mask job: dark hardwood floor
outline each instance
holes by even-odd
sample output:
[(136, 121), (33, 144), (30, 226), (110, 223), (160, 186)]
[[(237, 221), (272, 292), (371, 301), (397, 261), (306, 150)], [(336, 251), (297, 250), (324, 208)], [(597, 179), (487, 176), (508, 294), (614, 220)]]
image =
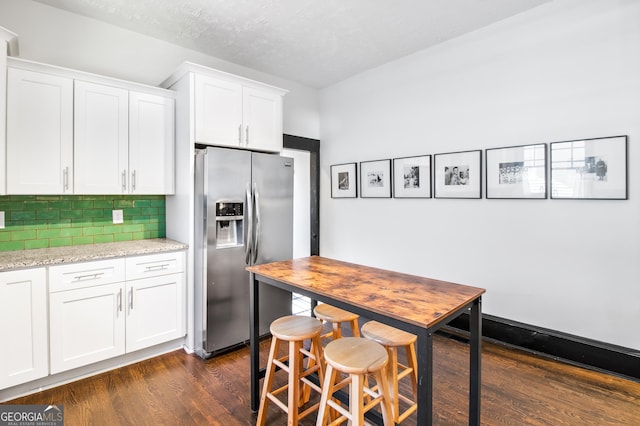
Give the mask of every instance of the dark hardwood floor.
[[(66, 425), (217, 425), (226, 426), (255, 424), (255, 416), (249, 408), (249, 350), (243, 349), (205, 361), (193, 355), (178, 351), (59, 387), (7, 402), (11, 404), (64, 404)], [(484, 343), (482, 373), (482, 425), (640, 425), (640, 383), (635, 382), (575, 367), (490, 343)], [(458, 340), (437, 335), (434, 350), (434, 425), (467, 425), (468, 389), (468, 345)], [(286, 425), (286, 416), (270, 406), (268, 425)], [(316, 419), (314, 414), (302, 421), (300, 425), (313, 425)], [(263, 342), (263, 366), (268, 352), (268, 342)], [(416, 422), (411, 416), (402, 425), (412, 425)]]

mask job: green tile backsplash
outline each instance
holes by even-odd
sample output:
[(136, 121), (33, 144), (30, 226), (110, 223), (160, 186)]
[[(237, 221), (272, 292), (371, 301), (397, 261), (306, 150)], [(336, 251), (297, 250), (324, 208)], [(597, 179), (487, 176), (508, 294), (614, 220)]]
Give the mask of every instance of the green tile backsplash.
[[(54, 196), (32, 195), (30, 196), (0, 196), (0, 211), (5, 211), (5, 228), (0, 230), (0, 251), (4, 251), (122, 241), (165, 237), (165, 195), (141, 196), (124, 195), (90, 196)], [(124, 224), (112, 224), (112, 212), (115, 208), (123, 210)]]

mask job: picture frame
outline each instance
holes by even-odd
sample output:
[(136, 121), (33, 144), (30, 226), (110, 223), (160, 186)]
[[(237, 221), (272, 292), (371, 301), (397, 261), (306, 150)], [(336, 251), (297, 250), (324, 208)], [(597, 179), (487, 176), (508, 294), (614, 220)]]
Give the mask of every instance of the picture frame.
[(482, 169), (482, 150), (467, 151), (448, 153), (434, 154), (434, 198), (446, 198), (479, 199), (482, 197), (482, 187), (481, 183)]
[(357, 163), (353, 162), (354, 163), (348, 163), (332, 165), (330, 167), (331, 183), (331, 198), (357, 198), (358, 194), (357, 189), (358, 185), (357, 178)]
[(431, 171), (431, 155), (416, 156), (397, 158), (393, 158), (393, 194), (394, 198), (432, 198)]
[(496, 148), (485, 149), (485, 186), (487, 199), (547, 199), (547, 186), (546, 182), (547, 170), (547, 147), (546, 143)]
[(391, 198), (392, 179), (391, 172), (391, 159), (384, 160), (366, 161), (360, 163), (360, 190), (361, 198)]
[(627, 159), (628, 139), (626, 135), (556, 142), (550, 143), (551, 187), (551, 199), (620, 200), (628, 199), (628, 184)]

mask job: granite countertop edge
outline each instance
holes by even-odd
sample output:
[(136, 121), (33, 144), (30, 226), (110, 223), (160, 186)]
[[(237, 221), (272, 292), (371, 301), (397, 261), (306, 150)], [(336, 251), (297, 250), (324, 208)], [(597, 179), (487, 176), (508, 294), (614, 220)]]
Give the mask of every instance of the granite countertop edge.
[(86, 261), (90, 261), (113, 258), (184, 250), (188, 248), (187, 244), (164, 238), (95, 244), (25, 250), (16, 251), (0, 252), (0, 271), (48, 266)]

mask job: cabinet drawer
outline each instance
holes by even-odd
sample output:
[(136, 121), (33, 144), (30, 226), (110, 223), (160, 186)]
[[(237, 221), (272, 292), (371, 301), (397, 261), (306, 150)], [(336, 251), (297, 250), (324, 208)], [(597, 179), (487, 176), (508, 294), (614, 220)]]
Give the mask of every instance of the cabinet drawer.
[(85, 262), (73, 264), (53, 266), (49, 268), (49, 288), (51, 293), (55, 292), (89, 287), (120, 282), (125, 280), (125, 259), (110, 259), (98, 261)]
[(184, 270), (184, 252), (169, 252), (149, 255), (130, 257), (126, 259), (126, 279), (131, 280), (157, 276), (183, 272)]

